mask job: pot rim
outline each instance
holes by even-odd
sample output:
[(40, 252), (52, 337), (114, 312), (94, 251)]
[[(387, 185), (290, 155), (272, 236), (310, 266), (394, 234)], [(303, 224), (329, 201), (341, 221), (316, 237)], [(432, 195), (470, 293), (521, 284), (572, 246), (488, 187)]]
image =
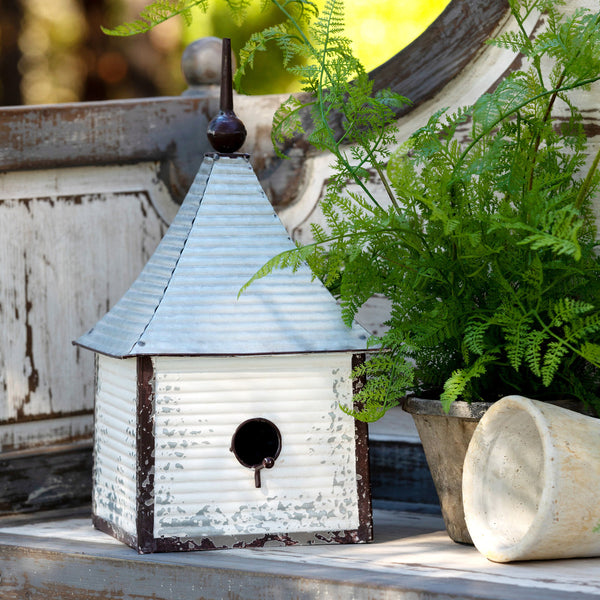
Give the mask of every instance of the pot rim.
[(484, 413), (489, 409), (493, 402), (478, 402), (454, 401), (451, 405), (448, 413), (445, 412), (439, 399), (428, 399), (411, 396), (407, 396), (402, 403), (403, 410), (413, 415), (436, 416), (467, 419), (474, 421), (480, 420)]
[[(479, 421), (490, 407), (500, 400), (485, 402), (469, 402), (458, 400), (454, 401), (451, 405), (448, 413), (445, 412), (439, 399), (427, 398), (422, 398), (415, 396), (406, 396), (401, 403), (402, 409), (412, 415), (434, 416), (438, 416), (458, 418), (475, 421)], [(540, 400), (532, 398), (538, 402), (557, 406), (571, 410), (587, 416), (600, 417), (594, 411), (583, 406), (580, 401), (572, 399)], [(505, 396), (506, 397), (515, 396), (514, 394)]]

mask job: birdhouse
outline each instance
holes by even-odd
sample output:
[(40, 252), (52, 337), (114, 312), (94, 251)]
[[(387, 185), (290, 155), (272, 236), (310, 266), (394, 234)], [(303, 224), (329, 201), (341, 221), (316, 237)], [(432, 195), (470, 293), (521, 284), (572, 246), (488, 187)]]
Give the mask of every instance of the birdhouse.
[(269, 258), (294, 246), (263, 191), (245, 154), (232, 154), (238, 146), (222, 151), (218, 141), (212, 141), (218, 152), (206, 155), (185, 200), (165, 236), (135, 282), (116, 305), (76, 344), (96, 352), (96, 373), (93, 509), (94, 524), (142, 553), (299, 543), (351, 543), (371, 540), (371, 518), (366, 427), (338, 409), (340, 404), (352, 405), (354, 387), (351, 374), (356, 362), (362, 360), (368, 335), (359, 325), (345, 326), (337, 303), (306, 266), (295, 271), (281, 269), (259, 280), (239, 296), (240, 289)]

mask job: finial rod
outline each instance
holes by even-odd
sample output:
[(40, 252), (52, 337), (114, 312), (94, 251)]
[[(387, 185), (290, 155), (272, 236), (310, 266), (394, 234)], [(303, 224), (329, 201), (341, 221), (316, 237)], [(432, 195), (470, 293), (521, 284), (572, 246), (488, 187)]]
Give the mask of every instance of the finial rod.
[(222, 65), (220, 99), (220, 112), (209, 124), (207, 134), (210, 143), (217, 152), (225, 154), (235, 153), (244, 143), (246, 136), (246, 129), (241, 120), (234, 114), (233, 107), (232, 66), (231, 53), (231, 42), (230, 38), (224, 38), (222, 49)]
[(220, 111), (233, 111), (233, 94), (232, 71), (231, 46), (231, 38), (223, 38), (222, 43), (221, 85), (220, 92)]

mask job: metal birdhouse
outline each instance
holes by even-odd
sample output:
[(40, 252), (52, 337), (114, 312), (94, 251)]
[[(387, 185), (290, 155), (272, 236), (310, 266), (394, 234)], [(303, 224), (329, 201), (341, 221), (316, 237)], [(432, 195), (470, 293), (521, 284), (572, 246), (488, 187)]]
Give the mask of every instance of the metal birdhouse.
[[(359, 326), (345, 327), (337, 303), (306, 265), (295, 272), (281, 269), (255, 282), (240, 296), (238, 291), (269, 258), (294, 246), (260, 186), (246, 155), (234, 153), (243, 142), (242, 122), (232, 122), (233, 107), (226, 77), (220, 116), (209, 128), (215, 153), (206, 155), (180, 210), (152, 257), (122, 299), (88, 332), (74, 343), (95, 352), (97, 369), (94, 456), (93, 520), (95, 525), (143, 553), (297, 543), (348, 543), (369, 541), (372, 535), (366, 427), (339, 410), (338, 403), (353, 404), (352, 368), (365, 352), (368, 333)], [(228, 70), (228, 50), (224, 50), (225, 74)]]

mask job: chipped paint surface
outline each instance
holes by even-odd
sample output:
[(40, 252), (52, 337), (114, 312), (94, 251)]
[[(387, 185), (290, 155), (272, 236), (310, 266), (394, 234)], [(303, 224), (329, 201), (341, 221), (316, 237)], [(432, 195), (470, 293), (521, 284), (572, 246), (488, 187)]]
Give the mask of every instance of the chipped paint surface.
[[(72, 346), (72, 340), (89, 327), (113, 305), (129, 286), (154, 250), (166, 228), (161, 214), (167, 216), (165, 192), (156, 182), (156, 167), (151, 164), (122, 167), (56, 169), (51, 172), (2, 173), (0, 180), (0, 331), (0, 439), (10, 439), (12, 423), (90, 413), (93, 407), (93, 355)], [(20, 440), (21, 447), (37, 445), (57, 437), (49, 423), (47, 436), (43, 427), (26, 431), (31, 437), (30, 441)]]
[(136, 532), (136, 399), (137, 392), (136, 367), (136, 359), (117, 360), (99, 355), (98, 360), (94, 449), (95, 457), (94, 472), (93, 509), (94, 514), (107, 520), (132, 535)]
[(93, 415), (88, 414), (72, 415), (67, 417), (52, 419), (45, 419), (43, 430), (40, 426), (40, 420), (29, 421), (0, 426), (0, 452), (7, 452), (33, 448), (49, 444), (63, 444), (81, 440), (91, 440), (93, 433)]
[[(358, 525), (354, 420), (339, 410), (338, 402), (348, 402), (352, 399), (351, 355), (330, 353), (283, 356), (212, 358), (207, 357), (153, 358), (156, 379), (155, 456), (155, 536), (202, 537), (259, 533), (330, 531), (356, 529)], [(272, 469), (262, 471), (262, 488), (255, 488), (253, 471), (241, 465), (229, 448), (238, 424), (255, 417), (267, 418), (279, 428), (282, 438), (281, 453)]]

